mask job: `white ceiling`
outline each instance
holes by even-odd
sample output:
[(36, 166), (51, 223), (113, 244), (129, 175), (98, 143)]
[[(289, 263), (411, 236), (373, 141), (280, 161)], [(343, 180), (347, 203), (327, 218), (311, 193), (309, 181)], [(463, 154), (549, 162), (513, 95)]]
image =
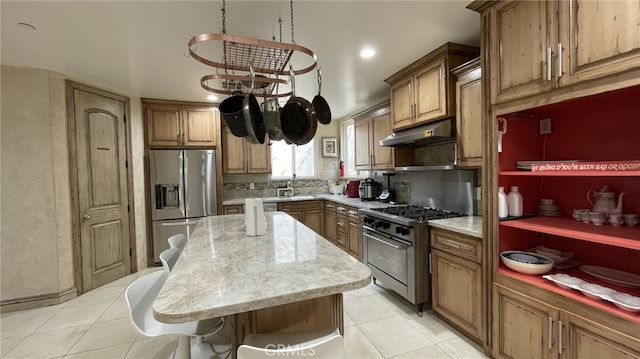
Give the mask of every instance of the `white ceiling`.
[[(215, 71), (187, 56), (187, 42), (194, 35), (207, 32), (222, 32), (221, 1), (3, 1), (1, 5), (1, 64), (52, 70), (88, 84), (129, 96), (190, 101), (204, 101), (208, 93), (200, 87), (200, 78)], [(479, 46), (480, 15), (465, 8), (469, 1), (317, 1), (295, 0), (294, 5), (295, 42), (317, 53), (323, 76), (322, 93), (329, 103), (334, 119), (340, 119), (389, 97), (389, 88), (384, 79), (446, 42)], [(269, 40), (274, 36), (278, 39), (278, 16), (283, 17), (283, 42), (291, 42), (289, 1), (253, 1), (227, 0), (227, 33)], [(297, 95), (311, 100), (318, 92), (315, 72), (295, 77)], [(360, 59), (359, 52), (364, 45), (376, 48), (377, 54), (373, 59)], [(292, 62), (296, 68), (306, 59), (294, 58)], [(34, 31), (19, 21), (36, 26)]]

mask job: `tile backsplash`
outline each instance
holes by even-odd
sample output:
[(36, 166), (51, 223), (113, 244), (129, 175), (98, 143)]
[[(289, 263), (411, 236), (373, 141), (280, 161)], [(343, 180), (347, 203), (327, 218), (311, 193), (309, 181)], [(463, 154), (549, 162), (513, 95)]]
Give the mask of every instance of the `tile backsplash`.
[[(287, 184), (287, 180), (271, 180), (269, 174), (262, 174), (246, 175), (224, 175), (223, 196), (224, 200), (254, 197), (275, 197), (277, 194), (277, 188), (284, 188)], [(292, 185), (297, 195), (328, 194), (329, 189), (327, 180), (318, 179), (310, 180), (305, 180), (295, 179)], [(253, 182), (253, 189), (250, 188)]]

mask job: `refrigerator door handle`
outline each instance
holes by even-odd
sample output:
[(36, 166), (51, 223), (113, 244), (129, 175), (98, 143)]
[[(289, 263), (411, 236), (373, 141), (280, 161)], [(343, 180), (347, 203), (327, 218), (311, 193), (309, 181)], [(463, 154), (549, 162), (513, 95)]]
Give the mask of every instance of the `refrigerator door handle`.
[(186, 217), (185, 201), (186, 197), (185, 175), (185, 155), (184, 151), (180, 151), (179, 160), (179, 173), (180, 171), (179, 178), (179, 206), (183, 217)]

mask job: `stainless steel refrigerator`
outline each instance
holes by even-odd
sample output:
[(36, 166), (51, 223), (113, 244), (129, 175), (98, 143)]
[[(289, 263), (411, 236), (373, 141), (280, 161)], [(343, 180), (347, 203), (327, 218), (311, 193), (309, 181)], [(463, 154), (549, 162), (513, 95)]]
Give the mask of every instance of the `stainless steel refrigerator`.
[(189, 237), (201, 217), (217, 215), (215, 150), (160, 150), (150, 150), (150, 184), (153, 231), (154, 257), (156, 262), (160, 262), (159, 254), (169, 247), (167, 239), (174, 234), (182, 233)]

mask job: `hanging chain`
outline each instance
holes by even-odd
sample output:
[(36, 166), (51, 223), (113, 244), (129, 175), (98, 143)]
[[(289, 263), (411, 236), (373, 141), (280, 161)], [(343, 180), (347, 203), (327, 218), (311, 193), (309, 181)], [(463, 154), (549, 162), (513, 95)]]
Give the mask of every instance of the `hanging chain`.
[(282, 42), (282, 20), (283, 19), (279, 18), (279, 41)]
[[(223, 0), (223, 3), (221, 11), (222, 15), (222, 34), (226, 34), (226, 2), (227, 1)], [(227, 63), (227, 52), (226, 43), (227, 42), (223, 41), (223, 61), (225, 73), (226, 76), (228, 74)]]
[(294, 19), (293, 4), (293, 0), (290, 0), (290, 4), (291, 20), (291, 40), (292, 44), (296, 44), (296, 43), (294, 39)]

